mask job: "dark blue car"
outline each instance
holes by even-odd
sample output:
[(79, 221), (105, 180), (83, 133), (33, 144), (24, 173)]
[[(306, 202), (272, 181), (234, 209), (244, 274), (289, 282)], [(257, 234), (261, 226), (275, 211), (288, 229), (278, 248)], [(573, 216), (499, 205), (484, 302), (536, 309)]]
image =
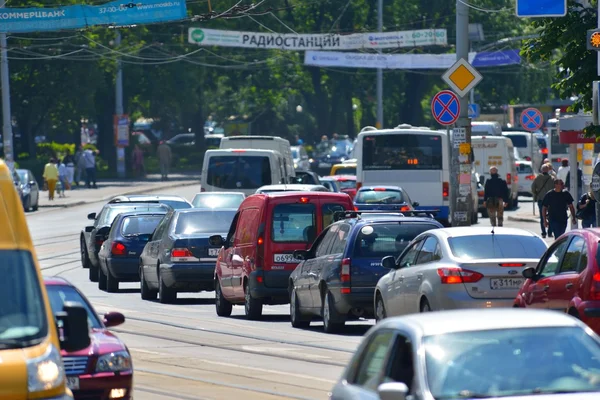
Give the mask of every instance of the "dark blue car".
[(139, 257), (149, 239), (163, 217), (168, 213), (165, 211), (135, 212), (131, 212), (119, 214), (112, 223), (110, 230), (98, 253), (99, 265), (99, 272), (98, 286), (100, 290), (105, 290), (109, 292), (118, 292), (119, 282), (139, 282)]
[(322, 317), (325, 332), (334, 332), (342, 328), (347, 320), (361, 317), (374, 318), (374, 293), (378, 280), (389, 271), (382, 266), (381, 259), (385, 256), (390, 255), (397, 257), (416, 236), (425, 231), (444, 227), (431, 217), (407, 217), (400, 215), (346, 212), (341, 220), (332, 224), (319, 235), (309, 250), (299, 250), (293, 253), (295, 258), (302, 260), (290, 277), (289, 285), (291, 324), (298, 328), (307, 327), (313, 317)]
[(411, 211), (420, 204), (413, 203), (405, 190), (397, 186), (364, 186), (358, 190), (354, 199), (355, 210), (360, 211), (392, 211), (396, 212)]

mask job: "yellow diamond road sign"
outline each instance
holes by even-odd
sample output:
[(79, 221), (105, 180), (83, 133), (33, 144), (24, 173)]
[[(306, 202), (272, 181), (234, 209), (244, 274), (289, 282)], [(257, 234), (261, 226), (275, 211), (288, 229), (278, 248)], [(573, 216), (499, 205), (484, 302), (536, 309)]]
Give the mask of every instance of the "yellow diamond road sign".
[(465, 97), (483, 78), (481, 74), (463, 58), (456, 62), (453, 66), (446, 71), (442, 77), (443, 79), (458, 96)]

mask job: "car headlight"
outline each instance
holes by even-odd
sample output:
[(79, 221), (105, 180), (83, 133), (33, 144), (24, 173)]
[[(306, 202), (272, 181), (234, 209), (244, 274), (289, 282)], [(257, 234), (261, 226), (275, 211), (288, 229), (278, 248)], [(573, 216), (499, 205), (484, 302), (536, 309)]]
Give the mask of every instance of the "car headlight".
[(120, 372), (132, 370), (132, 365), (131, 358), (130, 354), (126, 351), (120, 351), (103, 355), (99, 357), (96, 366), (96, 372)]
[(31, 192), (31, 188), (27, 186), (23, 186), (25, 187), (22, 187), (22, 192), (25, 194), (29, 194)]
[(63, 383), (65, 379), (65, 375), (62, 361), (59, 350), (53, 345), (49, 345), (45, 354), (37, 358), (27, 360), (28, 382), (28, 388), (29, 392), (37, 392), (55, 389)]

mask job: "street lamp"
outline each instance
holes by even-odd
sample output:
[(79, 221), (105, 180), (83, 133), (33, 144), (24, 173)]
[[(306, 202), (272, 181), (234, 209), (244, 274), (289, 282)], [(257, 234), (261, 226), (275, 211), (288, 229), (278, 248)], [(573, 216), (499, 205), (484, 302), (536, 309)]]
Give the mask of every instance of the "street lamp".
[(301, 105), (297, 105), (296, 107), (296, 111), (299, 113), (303, 112), (303, 107)]

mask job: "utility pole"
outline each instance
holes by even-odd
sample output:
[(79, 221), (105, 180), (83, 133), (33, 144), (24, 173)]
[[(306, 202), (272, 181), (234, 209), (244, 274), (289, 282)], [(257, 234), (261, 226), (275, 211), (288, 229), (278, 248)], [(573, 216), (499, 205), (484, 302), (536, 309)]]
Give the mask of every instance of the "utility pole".
[[(119, 119), (124, 114), (123, 105), (123, 87), (122, 64), (121, 59), (117, 58), (116, 83), (116, 89), (115, 87), (116, 101), (115, 114)], [(116, 148), (117, 172), (118, 177), (122, 178), (126, 177), (125, 148), (118, 145)], [(118, 47), (121, 43), (121, 32), (117, 29), (116, 31), (115, 46)], [(116, 123), (115, 130), (120, 129)]]
[[(377, 119), (376, 126), (379, 130), (383, 128), (383, 71), (380, 67), (377, 71)], [(382, 33), (383, 29), (383, 0), (378, 0), (378, 32)], [(382, 50), (379, 50), (380, 55)]]
[(1, 81), (2, 105), (3, 121), (3, 128), (2, 132), (3, 136), (3, 148), (5, 160), (9, 168), (14, 169), (14, 151), (13, 144), (12, 117), (10, 103), (10, 80), (8, 60), (7, 49), (7, 37), (6, 33), (0, 33), (1, 61), (0, 79)]

